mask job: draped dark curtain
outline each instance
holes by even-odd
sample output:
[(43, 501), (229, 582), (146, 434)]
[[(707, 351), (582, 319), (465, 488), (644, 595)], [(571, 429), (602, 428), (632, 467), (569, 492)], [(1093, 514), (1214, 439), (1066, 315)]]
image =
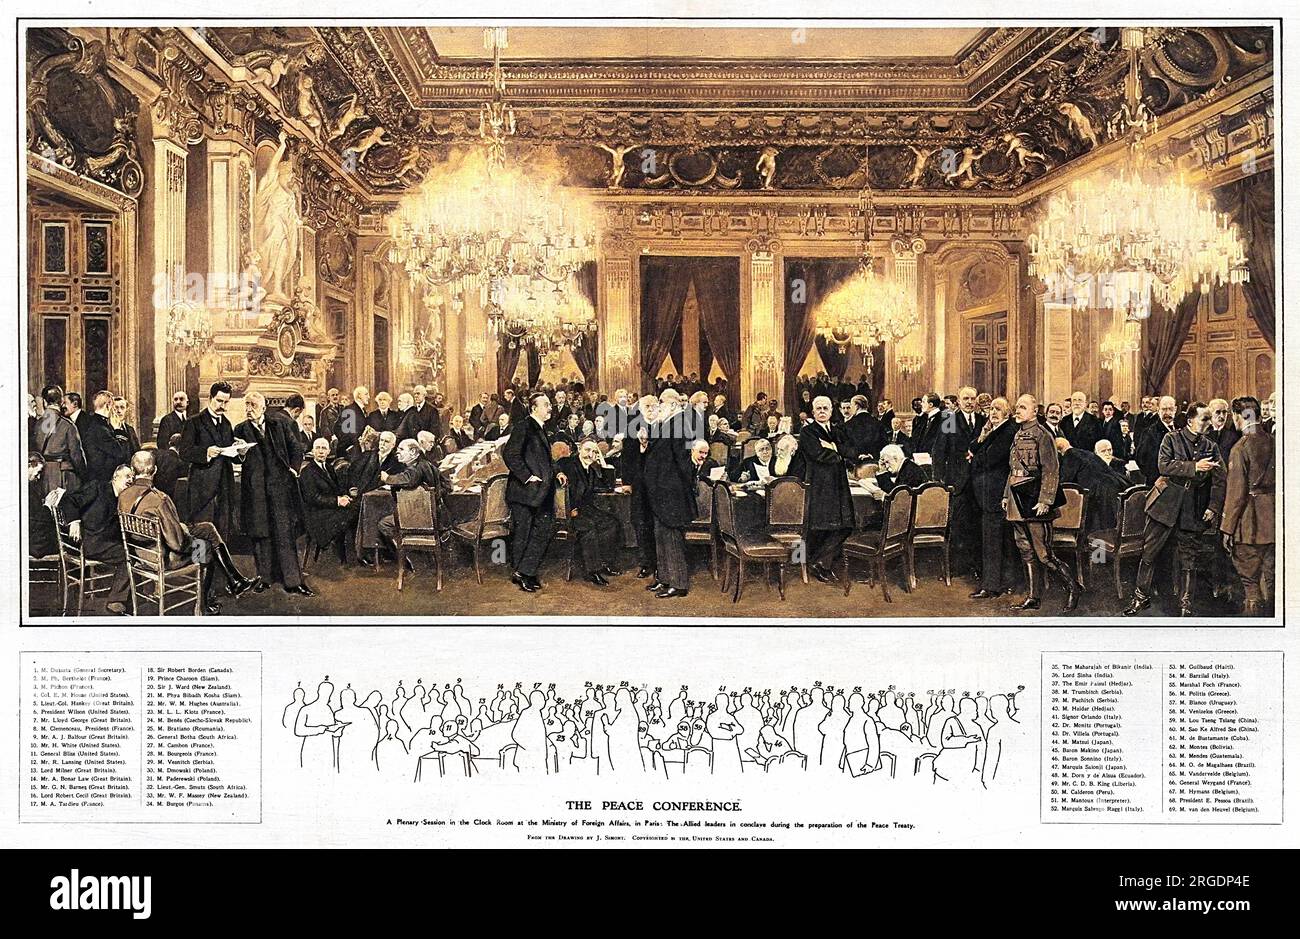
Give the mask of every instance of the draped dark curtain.
[[(598, 333), (587, 333), (583, 338), (581, 344), (573, 349), (573, 357), (582, 375), (585, 387), (589, 389), (596, 387), (598, 379), (598, 361), (599, 339)], [(582, 267), (577, 277), (578, 285), (595, 310), (597, 303), (597, 270), (595, 262), (589, 262)]]
[(1142, 355), (1143, 393), (1147, 395), (1159, 395), (1161, 387), (1174, 365), (1195, 320), (1202, 295), (1199, 289), (1193, 289), (1172, 311), (1154, 304), (1152, 313), (1146, 322), (1146, 340)]
[(875, 403), (885, 396), (885, 365), (887, 350), (887, 343), (882, 342), (880, 346), (873, 348), (874, 357), (872, 367), (869, 374), (869, 380), (872, 387), (872, 394), (871, 403), (874, 410)]
[(683, 306), (691, 281), (691, 270), (675, 258), (646, 257), (641, 259), (640, 278), (640, 336), (644, 387), (653, 388), (657, 370), (672, 346), (680, 330)]
[(530, 389), (536, 387), (540, 379), (542, 367), (542, 361), (540, 353), (535, 344), (529, 343), (526, 348), (527, 358), (527, 380)]
[(516, 344), (514, 348), (510, 348), (511, 340), (502, 334), (499, 338), (497, 353), (498, 394), (501, 394), (510, 383), (517, 368), (522, 351), (522, 347)]
[[(785, 304), (787, 408), (793, 408), (797, 375), (814, 342), (830, 376), (835, 382), (843, 379), (849, 366), (849, 349), (816, 335), (816, 309), (821, 299), (858, 270), (858, 261), (845, 259), (790, 259), (786, 264)], [(799, 281), (803, 284), (803, 303), (797, 302)]]
[(1242, 286), (1249, 312), (1269, 345), (1276, 349), (1275, 300), (1275, 261), (1274, 246), (1275, 216), (1273, 171), (1269, 170), (1230, 183), (1215, 190), (1214, 194), (1219, 208), (1228, 214), (1239, 227), (1246, 244), (1249, 278)]
[[(784, 344), (786, 413), (797, 414), (797, 390), (796, 385), (798, 373), (814, 344), (815, 332), (814, 305), (808, 301), (807, 291), (810, 275), (808, 268), (810, 263), (799, 259), (788, 259), (785, 264)], [(794, 289), (796, 284), (801, 284), (805, 287), (797, 295)]]
[[(706, 338), (711, 353), (727, 376), (730, 388), (739, 388), (740, 367), (739, 259), (734, 258), (695, 258), (690, 261), (699, 311), (701, 335)], [(738, 406), (739, 401), (729, 401), (734, 406)], [(707, 370), (701, 374), (707, 376)]]

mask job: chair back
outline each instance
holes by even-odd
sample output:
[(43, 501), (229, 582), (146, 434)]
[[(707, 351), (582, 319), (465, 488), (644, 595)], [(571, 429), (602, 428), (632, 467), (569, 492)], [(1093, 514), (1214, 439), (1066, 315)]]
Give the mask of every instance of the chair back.
[(451, 436), (446, 436), (439, 442), (446, 455), (457, 451), (459, 448), (455, 437)]
[(766, 488), (767, 518), (770, 526), (799, 527), (804, 524), (806, 500), (806, 491), (802, 481), (794, 477), (780, 477), (769, 483)]
[(949, 527), (951, 500), (951, 490), (940, 482), (930, 482), (914, 489), (915, 511), (914, 529), (919, 532), (936, 532), (945, 530)]
[(1060, 508), (1058, 517), (1053, 523), (1054, 531), (1072, 532), (1081, 531), (1084, 527), (1086, 519), (1086, 501), (1087, 491), (1072, 483), (1062, 484), (1062, 492), (1065, 498), (1065, 504)]
[(505, 524), (509, 518), (509, 506), (506, 500), (506, 492), (509, 475), (501, 474), (488, 479), (483, 485), (479, 511), (479, 526), (480, 532), (486, 525)]
[(911, 530), (915, 503), (913, 490), (900, 486), (894, 489), (886, 496), (883, 509), (882, 530), (883, 536), (881, 544), (883, 548), (904, 543)]
[(747, 430), (741, 430), (736, 433), (735, 442), (738, 444), (742, 444), (750, 439), (753, 435)]
[(1141, 543), (1145, 527), (1145, 502), (1151, 487), (1144, 485), (1137, 485), (1124, 490), (1117, 494), (1118, 503), (1116, 515), (1117, 522), (1116, 545), (1120, 545), (1127, 541)]
[(54, 517), (60, 557), (65, 566), (70, 563), (76, 567), (80, 567), (84, 562), (82, 542), (73, 539), (70, 533), (69, 524), (58, 505), (49, 509)]
[(161, 534), (161, 526), (157, 518), (121, 513), (119, 519), (128, 565), (145, 574), (155, 575), (166, 566)]
[(742, 443), (741, 458), (743, 460), (754, 456), (757, 444), (760, 438), (749, 437)]
[(697, 481), (697, 506), (695, 522), (711, 522), (713, 518), (713, 492), (714, 486), (711, 482)]
[(397, 531), (409, 533), (436, 531), (436, 508), (432, 490), (421, 488), (414, 489), (401, 489), (396, 492), (396, 501), (394, 520)]
[(709, 449), (709, 456), (715, 462), (725, 467), (728, 461), (730, 448), (725, 442), (718, 441), (710, 444)]
[(736, 541), (736, 528), (734, 518), (734, 509), (733, 496), (729, 487), (725, 484), (721, 484), (712, 488), (715, 501), (714, 512), (718, 532), (722, 537)]
[(569, 518), (569, 485), (557, 486), (554, 499), (555, 507), (555, 517), (561, 526), (566, 526)]

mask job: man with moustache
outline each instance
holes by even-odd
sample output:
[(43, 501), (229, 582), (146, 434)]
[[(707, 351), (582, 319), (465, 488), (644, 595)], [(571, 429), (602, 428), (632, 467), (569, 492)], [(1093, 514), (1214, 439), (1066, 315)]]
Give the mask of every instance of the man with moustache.
[(42, 398), (45, 403), (45, 412), (38, 423), (36, 445), (44, 461), (43, 484), (47, 492), (60, 488), (75, 488), (90, 478), (78, 429), (64, 412), (68, 400), (58, 386), (48, 385), (42, 391)]
[(568, 481), (568, 525), (577, 541), (577, 547), (586, 574), (585, 579), (598, 586), (608, 586), (610, 577), (619, 576), (622, 572), (610, 565), (609, 559), (617, 557), (622, 538), (622, 527), (616, 516), (596, 504), (595, 495), (610, 490), (603, 470), (603, 458), (596, 440), (586, 440), (579, 447), (577, 456), (564, 459), (563, 465)]
[(109, 418), (113, 403), (113, 396), (106, 391), (97, 393), (94, 400), (95, 411), (85, 422), (81, 437), (89, 477), (107, 482), (111, 479), (114, 470), (128, 461), (131, 451), (128, 441), (116, 433)]
[(657, 419), (649, 428), (649, 440), (644, 463), (644, 476), (654, 522), (656, 561), (655, 581), (647, 587), (658, 598), (686, 597), (690, 586), (690, 573), (686, 555), (685, 530), (697, 515), (697, 488), (694, 465), (691, 456), (680, 394), (670, 387), (660, 394)]
[[(323, 405), (318, 409), (316, 421), (317, 427), (317, 434), (328, 441), (335, 433), (342, 408), (340, 402), (340, 392), (338, 388), (330, 388), (327, 392)], [(311, 444), (314, 446), (314, 439)]]
[(368, 427), (367, 420), (370, 395), (368, 388), (359, 386), (353, 389), (351, 403), (341, 409), (335, 431), (337, 443), (336, 451), (337, 455), (347, 455), (354, 447), (359, 437)]
[(843, 428), (832, 424), (832, 402), (828, 396), (822, 395), (813, 399), (813, 421), (799, 431), (798, 453), (805, 461), (804, 480), (808, 490), (806, 526), (809, 532), (807, 550), (811, 572), (822, 583), (834, 583), (837, 579), (832, 570), (842, 545), (854, 528), (855, 520), (847, 472), (848, 463), (854, 456)]
[(210, 521), (228, 544), (233, 536), (234, 475), (233, 466), (236, 458), (219, 452), (235, 443), (234, 432), (225, 412), (233, 391), (228, 383), (219, 380), (210, 386), (208, 406), (183, 426), (178, 449), (180, 458), (189, 464), (188, 509), (188, 523)]
[(1134, 457), (1146, 482), (1154, 483), (1161, 474), (1158, 467), (1160, 450), (1164, 439), (1170, 434), (1175, 432), (1174, 420), (1177, 410), (1177, 404), (1173, 396), (1163, 396), (1158, 399), (1153, 417), (1147, 420), (1143, 429), (1136, 439), (1136, 447)]
[(1276, 475), (1275, 462), (1275, 437), (1260, 428), (1261, 403), (1252, 395), (1235, 398), (1231, 406), (1235, 426), (1240, 436), (1229, 457), (1224, 508), (1220, 529), (1223, 547), (1230, 557), (1241, 580), (1245, 595), (1243, 614), (1247, 616), (1266, 616), (1273, 601), (1274, 577)]
[(1011, 448), (1016, 428), (1015, 422), (1010, 420), (1010, 405), (1006, 398), (999, 397), (992, 400), (989, 420), (981, 429), (969, 450), (970, 468), (969, 489), (979, 510), (982, 557), (980, 588), (969, 595), (973, 599), (996, 598), (1009, 590), (1013, 552), (1011, 530), (1002, 507), (1002, 499), (1010, 469)]
[(524, 592), (535, 592), (543, 586), (537, 576), (540, 564), (553, 535), (556, 481), (566, 485), (567, 477), (562, 473), (556, 474), (552, 462), (545, 427), (551, 416), (551, 401), (547, 395), (539, 392), (529, 396), (530, 415), (514, 429), (500, 452), (509, 472), (506, 496), (513, 523), (512, 546), (512, 581)]
[(971, 466), (970, 457), (971, 448), (987, 419), (977, 411), (977, 391), (974, 387), (966, 386), (959, 389), (957, 396), (958, 406), (954, 411), (944, 412), (940, 425), (940, 432), (931, 453), (935, 478), (952, 488), (951, 515), (952, 548), (958, 557), (975, 557), (974, 544), (979, 539), (980, 511), (968, 491)]
[(619, 459), (619, 477), (631, 493), (630, 513), (636, 535), (640, 564), (637, 576), (642, 579), (652, 576), (657, 566), (655, 543), (654, 515), (650, 508), (651, 496), (645, 482), (644, 465), (649, 445), (649, 424), (654, 418), (658, 403), (654, 396), (641, 398), (640, 411), (630, 412), (635, 415), (628, 426), (632, 436), (623, 439)]
[(172, 397), (172, 411), (165, 415), (160, 419), (156, 441), (156, 445), (159, 450), (166, 448), (173, 434), (180, 433), (185, 423), (189, 420), (188, 413), (188, 395), (183, 391), (175, 391)]
[(340, 563), (346, 562), (346, 546), (357, 524), (359, 503), (348, 491), (347, 481), (340, 478), (330, 461), (330, 442), (322, 437), (314, 440), (309, 459), (304, 464), (300, 474), (299, 484), (304, 510), (305, 527), (313, 543), (322, 549), (334, 544)]
[(1076, 391), (1070, 397), (1070, 413), (1062, 417), (1060, 424), (1062, 433), (1072, 446), (1082, 451), (1091, 453), (1097, 440), (1101, 435), (1100, 421), (1089, 410), (1088, 396), (1082, 391)]

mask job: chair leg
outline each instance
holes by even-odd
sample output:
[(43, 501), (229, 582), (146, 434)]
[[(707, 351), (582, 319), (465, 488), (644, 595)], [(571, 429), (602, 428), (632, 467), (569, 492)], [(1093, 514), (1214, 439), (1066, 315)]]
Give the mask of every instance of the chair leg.
[(714, 539), (711, 544), (710, 561), (710, 572), (712, 577), (716, 582), (719, 578), (719, 553), (717, 541)]
[(202, 615), (203, 603), (203, 578), (201, 566), (196, 574), (196, 593), (195, 600), (194, 615), (198, 616)]
[(436, 579), (436, 591), (441, 592), (443, 585), (442, 551), (441, 546), (435, 546), (434, 552)]
[(910, 593), (912, 589), (917, 586), (914, 545), (908, 543), (905, 553), (905, 576), (904, 587), (905, 591)]
[(1081, 590), (1086, 590), (1087, 585), (1086, 583), (1089, 564), (1085, 563), (1085, 558), (1090, 558), (1090, 554), (1084, 551), (1082, 544), (1076, 544), (1075, 557), (1075, 563), (1078, 576), (1078, 583)]
[(890, 595), (885, 561), (883, 555), (877, 557), (876, 566), (877, 574), (881, 583), (883, 595), (886, 602), (893, 602)]
[(722, 580), (720, 592), (726, 594), (730, 581), (730, 575), (731, 571), (730, 564), (730, 555), (724, 554), (722, 560)]
[(138, 617), (138, 591), (136, 585), (136, 579), (134, 571), (128, 566), (128, 574), (130, 590), (132, 615)]
[(783, 602), (785, 599), (785, 588), (784, 567), (784, 563), (777, 563), (778, 585), (778, 589), (780, 598)]
[(165, 576), (161, 568), (159, 571), (157, 588), (158, 592), (158, 606), (159, 616), (166, 616), (166, 611), (165, 597), (166, 591)]
[(1121, 580), (1121, 569), (1122, 559), (1117, 550), (1112, 560), (1114, 569), (1114, 580), (1117, 597), (1121, 602), (1124, 598)]
[(474, 554), (473, 556), (475, 572), (478, 584), (482, 585), (483, 581), (481, 569), (480, 557), (481, 551), (481, 542), (476, 542), (474, 548)]
[(737, 556), (736, 562), (737, 566), (737, 570), (735, 592), (733, 596), (733, 603), (738, 602), (743, 592), (743, 584), (745, 572), (745, 565), (743, 557)]
[(396, 546), (397, 556), (397, 588), (399, 592), (403, 590), (405, 563), (404, 565), (404, 551), (403, 547), (400, 543)]
[[(849, 572), (849, 558), (847, 552), (843, 552), (841, 556), (843, 561), (843, 574), (842, 578), (844, 583), (844, 594), (846, 597), (850, 594), (852, 583)], [(805, 583), (806, 581), (806, 568), (805, 570)]]
[(85, 589), (85, 563), (84, 559), (79, 570), (78, 591), (77, 615), (80, 616), (83, 609)]
[(802, 582), (806, 585), (809, 583), (808, 574), (808, 566), (806, 558), (800, 562)]
[(951, 570), (951, 558), (950, 543), (946, 538), (943, 545), (944, 555), (944, 571), (945, 585), (950, 587), (952, 585)]

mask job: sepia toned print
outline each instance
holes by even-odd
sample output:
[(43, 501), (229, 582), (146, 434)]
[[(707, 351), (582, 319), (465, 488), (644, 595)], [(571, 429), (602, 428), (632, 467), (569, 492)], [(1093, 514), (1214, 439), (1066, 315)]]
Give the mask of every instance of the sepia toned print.
[(25, 609), (28, 617), (567, 617), (693, 617), (831, 620), (1236, 617), (1275, 621), (1275, 433), (1281, 410), (1275, 302), (1274, 28), (1267, 25), (657, 25), (451, 26), (256, 22), (251, 25), (51, 25), (24, 29), (27, 456)]

